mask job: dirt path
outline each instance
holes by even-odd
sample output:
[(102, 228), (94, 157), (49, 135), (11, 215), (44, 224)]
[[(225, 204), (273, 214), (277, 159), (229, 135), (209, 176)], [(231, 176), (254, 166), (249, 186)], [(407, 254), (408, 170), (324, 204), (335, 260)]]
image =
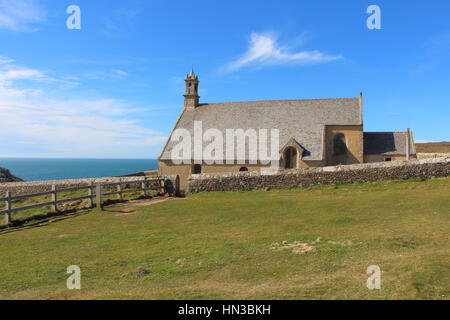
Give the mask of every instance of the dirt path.
[(125, 207), (134, 206), (146, 206), (167, 201), (172, 199), (174, 199), (169, 197), (167, 198), (158, 197), (158, 198), (145, 199), (137, 200), (131, 200), (126, 202), (109, 205), (104, 207), (105, 208)]
[(163, 202), (183, 199), (185, 198), (163, 197), (158, 197), (156, 198), (136, 200), (131, 200), (126, 202), (114, 204), (109, 205), (104, 207), (105, 211), (118, 213), (118, 215), (132, 214), (134, 211), (131, 207), (137, 207), (148, 206)]

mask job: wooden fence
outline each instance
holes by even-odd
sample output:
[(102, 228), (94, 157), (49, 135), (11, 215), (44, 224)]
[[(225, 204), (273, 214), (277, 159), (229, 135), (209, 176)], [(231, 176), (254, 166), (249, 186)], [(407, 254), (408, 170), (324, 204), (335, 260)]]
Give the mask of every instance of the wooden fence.
[[(157, 190), (161, 193), (165, 193), (168, 179), (164, 177), (157, 177), (153, 178), (145, 178), (140, 180), (112, 182), (100, 182), (95, 184), (92, 182), (88, 185), (61, 189), (57, 189), (55, 185), (52, 185), (52, 190), (50, 191), (22, 195), (12, 196), (10, 191), (7, 191), (5, 198), (0, 198), (0, 202), (5, 202), (5, 209), (0, 211), (0, 215), (5, 215), (5, 224), (9, 226), (12, 222), (12, 213), (42, 207), (51, 206), (53, 212), (58, 212), (58, 204), (73, 201), (88, 199), (90, 207), (94, 207), (94, 203), (97, 208), (102, 208), (103, 200), (105, 196), (117, 195), (118, 200), (123, 200), (123, 194), (127, 193), (141, 191), (143, 196), (147, 196), (149, 190)], [(45, 196), (46, 195), (51, 195), (51, 201), (25, 206), (13, 208), (13, 200), (17, 200), (22, 199), (41, 196)], [(64, 192), (77, 191), (79, 190), (87, 190), (87, 194), (88, 195), (64, 199), (58, 199), (58, 194)], [(106, 187), (112, 188), (116, 187), (116, 191), (104, 192)], [(123, 188), (124, 185), (138, 185), (138, 188)]]

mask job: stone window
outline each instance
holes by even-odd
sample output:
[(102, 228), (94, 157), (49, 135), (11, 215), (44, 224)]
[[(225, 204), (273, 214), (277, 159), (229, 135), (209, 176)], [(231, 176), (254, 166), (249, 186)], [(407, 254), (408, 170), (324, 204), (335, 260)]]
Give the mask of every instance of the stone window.
[(385, 161), (388, 162), (392, 161), (392, 158), (391, 157), (387, 157), (386, 156)]
[(296, 149), (292, 147), (288, 147), (284, 152), (285, 168), (288, 169), (292, 169), (297, 167), (297, 151)]
[(196, 164), (193, 166), (193, 170), (192, 173), (195, 174), (201, 174), (202, 172), (202, 166), (200, 164)]
[(247, 167), (242, 167), (238, 170), (241, 172), (248, 172), (249, 171)]
[(334, 155), (345, 155), (347, 152), (347, 146), (345, 136), (343, 133), (336, 133), (333, 140), (333, 147)]

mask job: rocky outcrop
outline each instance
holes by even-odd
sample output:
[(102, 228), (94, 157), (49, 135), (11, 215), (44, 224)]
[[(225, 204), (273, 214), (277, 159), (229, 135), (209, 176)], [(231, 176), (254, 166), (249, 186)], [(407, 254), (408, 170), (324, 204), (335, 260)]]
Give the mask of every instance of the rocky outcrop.
[(0, 183), (7, 182), (19, 182), (23, 181), (23, 180), (11, 174), (9, 170), (4, 168), (1, 168), (0, 166)]

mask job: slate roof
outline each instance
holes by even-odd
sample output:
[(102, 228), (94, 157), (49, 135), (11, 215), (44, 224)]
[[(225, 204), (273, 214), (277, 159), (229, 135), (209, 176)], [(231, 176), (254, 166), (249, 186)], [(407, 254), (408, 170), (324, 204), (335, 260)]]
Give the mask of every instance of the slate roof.
[[(232, 129), (280, 129), (280, 135), (279, 144), (280, 148), (291, 138), (295, 139), (305, 150), (303, 158), (307, 160), (322, 160), (324, 151), (324, 131), (325, 125), (362, 125), (362, 113), (359, 98), (321, 99), (299, 100), (258, 101), (215, 103), (202, 104), (195, 108), (184, 108), (176, 124), (174, 129), (187, 129), (193, 138), (193, 127), (194, 121), (202, 121), (203, 132), (210, 128), (214, 128), (222, 131), (225, 141), (225, 129)], [(160, 160), (171, 160), (170, 156), (173, 145), (169, 138), (160, 156)]]
[[(364, 132), (364, 153), (367, 154), (395, 155), (406, 155), (406, 140), (407, 132)], [(413, 137), (411, 133), (410, 140), (410, 154), (416, 154)]]

